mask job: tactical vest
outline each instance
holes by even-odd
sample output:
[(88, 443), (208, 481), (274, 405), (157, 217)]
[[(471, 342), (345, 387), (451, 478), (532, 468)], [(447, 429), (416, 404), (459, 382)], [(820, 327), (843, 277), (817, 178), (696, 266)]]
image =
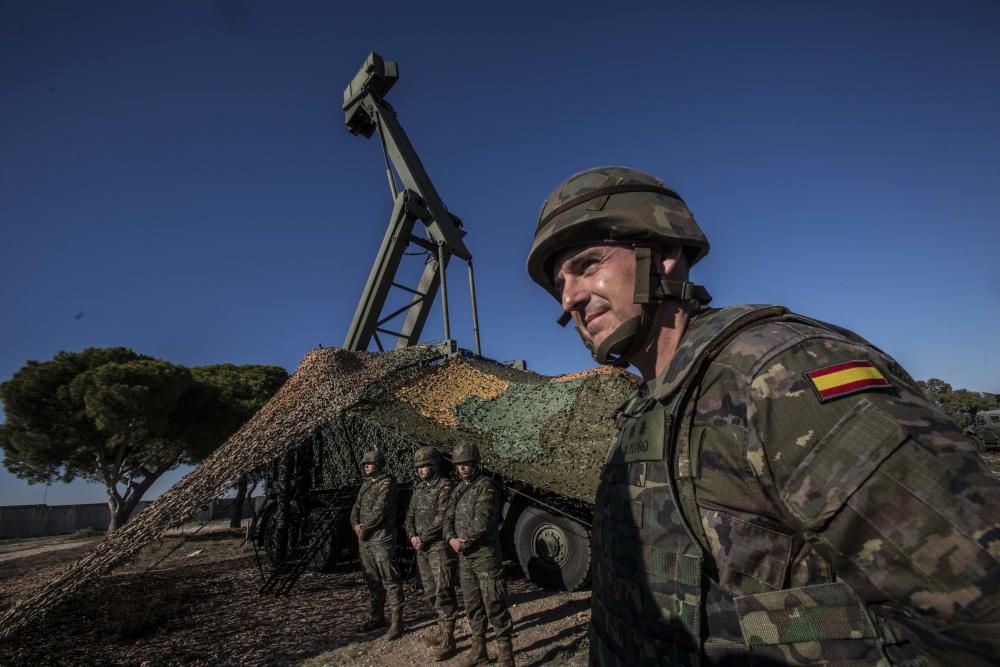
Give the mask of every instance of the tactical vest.
[(376, 476), (363, 479), (356, 501), (360, 523), (365, 524), (369, 522), (378, 498), (378, 486), (384, 479), (389, 478), (389, 486), (386, 492), (389, 495), (382, 521), (379, 525), (371, 529), (365, 539), (365, 543), (378, 543), (395, 542), (396, 536), (396, 508), (397, 494), (395, 482), (387, 473), (381, 473)]
[(604, 467), (596, 501), (593, 532), (591, 663), (598, 665), (758, 665), (838, 663), (856, 666), (887, 665), (873, 617), (845, 583), (827, 583), (745, 596), (730, 595), (710, 576), (712, 565), (694, 496), (694, 484), (686, 445), (700, 379), (710, 363), (739, 332), (751, 326), (774, 321), (804, 322), (842, 333), (838, 328), (792, 314), (782, 307), (741, 306), (698, 314), (698, 325), (685, 334), (662, 380), (669, 388), (665, 399), (631, 399), (617, 418), (617, 436)]
[[(443, 487), (447, 487), (449, 493), (451, 489), (447, 479), (443, 476), (439, 475), (430, 485), (423, 481), (417, 481), (410, 502), (413, 509), (413, 528), (418, 535), (422, 535), (432, 526), (437, 515), (439, 496), (442, 492)], [(444, 550), (447, 546), (440, 534), (430, 543), (425, 545), (425, 550)]]
[(488, 552), (499, 551), (498, 516), (499, 508), (495, 502), (489, 510), (491, 516), (483, 517), (475, 517), (475, 510), (479, 497), (493, 483), (491, 479), (480, 472), (470, 483), (460, 482), (454, 491), (455, 499), (454, 529), (457, 536), (463, 537), (475, 531), (478, 527), (477, 522), (485, 521), (490, 528), (483, 538), (461, 555), (468, 557), (478, 554), (482, 548), (483, 553)]

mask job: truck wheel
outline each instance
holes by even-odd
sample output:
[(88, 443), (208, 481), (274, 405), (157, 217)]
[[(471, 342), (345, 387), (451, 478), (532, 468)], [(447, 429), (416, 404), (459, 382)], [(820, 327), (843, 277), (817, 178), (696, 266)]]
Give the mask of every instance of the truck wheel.
[[(321, 572), (326, 571), (336, 564), (338, 552), (335, 547), (336, 541), (335, 530), (331, 532), (312, 555), (306, 566), (307, 570)], [(310, 508), (302, 524), (300, 541), (306, 543), (313, 538), (313, 533), (323, 529), (319, 519), (324, 506), (320, 505)]]
[(527, 578), (544, 589), (574, 591), (580, 589), (589, 581), (591, 556), (589, 531), (576, 521), (530, 506), (519, 515), (514, 532), (514, 545), (518, 560)]
[(336, 516), (332, 517), (325, 513), (327, 509), (326, 505), (318, 504), (311, 507), (303, 524), (303, 533), (300, 539), (309, 540), (313, 538), (313, 533), (321, 531), (323, 527), (319, 522), (341, 519), (332, 528), (325, 539), (313, 554), (306, 568), (312, 571), (325, 572), (331, 571), (341, 563), (349, 561), (357, 557), (356, 540), (350, 528), (349, 524), (343, 516)]
[(258, 547), (262, 549), (268, 562), (273, 566), (278, 559), (279, 547), (277, 541), (277, 506), (274, 504), (269, 504), (262, 512), (261, 516), (258, 521), (254, 538)]

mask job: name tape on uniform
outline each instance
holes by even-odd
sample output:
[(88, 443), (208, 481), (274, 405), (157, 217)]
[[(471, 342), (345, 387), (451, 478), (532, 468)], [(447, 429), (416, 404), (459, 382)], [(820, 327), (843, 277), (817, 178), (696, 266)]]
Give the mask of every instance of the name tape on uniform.
[(664, 414), (662, 410), (655, 409), (648, 412), (640, 419), (632, 419), (625, 424), (620, 435), (620, 444), (623, 460), (627, 463), (642, 461), (657, 461), (663, 459), (664, 447)]

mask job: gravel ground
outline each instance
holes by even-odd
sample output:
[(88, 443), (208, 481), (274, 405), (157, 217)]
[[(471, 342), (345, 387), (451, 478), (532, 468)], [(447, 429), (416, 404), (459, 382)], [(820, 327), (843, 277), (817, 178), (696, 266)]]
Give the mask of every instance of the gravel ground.
[[(422, 638), (435, 624), (412, 578), (405, 583), (407, 633), (399, 641), (387, 642), (377, 632), (365, 634), (355, 630), (367, 608), (367, 594), (360, 572), (349, 565), (334, 573), (304, 575), (288, 597), (260, 596), (257, 591), (262, 581), (252, 551), (238, 534), (224, 532), (190, 537), (185, 542), (171, 536), (151, 545), (133, 563), (105, 578), (96, 586), (0, 645), (0, 665), (55, 665), (78, 664), (119, 665), (234, 665), (238, 664), (323, 666), (328, 665), (425, 665), (433, 659)], [(518, 665), (586, 665), (586, 633), (589, 622), (589, 592), (555, 593), (540, 591), (508, 567)], [(46, 552), (0, 564), (0, 611), (16, 598), (69, 565), (93, 546), (84, 544), (72, 549)], [(469, 646), (469, 630), (463, 617), (457, 627), (458, 649), (463, 652)], [(463, 658), (460, 654), (442, 665), (457, 664)]]
[(0, 553), (0, 563), (8, 561), (54, 551), (73, 549), (77, 549), (82, 545), (91, 546), (98, 540), (94, 539), (77, 541), (62, 541), (55, 543), (51, 543), (43, 544), (29, 548), (22, 548), (15, 550), (11, 550), (5, 553)]
[(992, 450), (986, 452), (981, 452), (981, 455), (994, 475), (1000, 478), (1000, 451)]
[[(209, 526), (198, 534), (170, 535), (148, 546), (133, 563), (123, 567), (0, 646), (0, 665), (56, 665), (79, 664), (110, 665), (298, 665), (302, 667), (427, 665), (432, 655), (421, 639), (433, 628), (433, 619), (412, 579), (405, 582), (407, 633), (399, 641), (387, 642), (374, 633), (364, 634), (355, 629), (366, 613), (367, 594), (359, 571), (347, 566), (334, 573), (305, 575), (286, 598), (258, 595), (261, 577), (251, 548), (244, 544), (242, 534), (221, 526)], [(589, 592), (567, 594), (540, 591), (520, 576), (515, 567), (507, 567), (518, 665), (584, 665), (588, 662), (586, 633), (589, 622)], [(30, 590), (51, 579), (93, 548), (95, 541), (67, 541), (65, 537), (7, 541), (0, 545), (0, 614)], [(468, 648), (470, 634), (463, 618), (456, 629), (460, 652)], [(1000, 476), (1000, 451), (982, 453), (993, 474)], [(441, 665), (458, 664), (462, 654)]]

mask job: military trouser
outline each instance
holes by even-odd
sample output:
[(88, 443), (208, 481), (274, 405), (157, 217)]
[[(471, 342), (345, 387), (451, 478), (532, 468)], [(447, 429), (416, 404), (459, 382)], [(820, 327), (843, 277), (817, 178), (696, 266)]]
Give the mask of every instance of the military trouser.
[(416, 552), (418, 568), (424, 592), (425, 598), (440, 620), (445, 621), (454, 621), (456, 611), (456, 599), (454, 585), (454, 561), (446, 547)]
[(398, 608), (402, 606), (404, 598), (399, 576), (393, 559), (396, 546), (390, 542), (360, 542), (359, 551), (365, 579), (370, 593), (371, 613), (373, 617), (382, 614), (387, 600), (390, 608)]
[(512, 619), (508, 610), (506, 585), (501, 573), (501, 562), (498, 549), (482, 547), (479, 552), (472, 556), (459, 555), (460, 579), (466, 613), (469, 621), (471, 631), (474, 636), (484, 636), (487, 628), (487, 617), (498, 639), (512, 636)]

